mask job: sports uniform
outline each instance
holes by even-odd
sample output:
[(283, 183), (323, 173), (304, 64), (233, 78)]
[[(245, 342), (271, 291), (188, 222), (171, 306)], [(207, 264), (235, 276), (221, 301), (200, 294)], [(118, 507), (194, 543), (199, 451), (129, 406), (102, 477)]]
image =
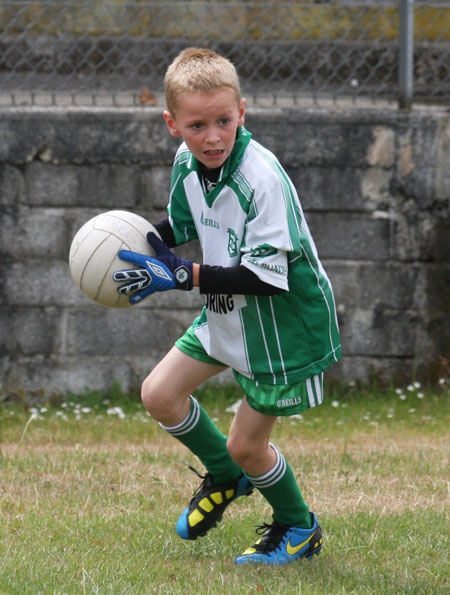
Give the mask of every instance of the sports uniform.
[[(201, 315), (194, 321), (191, 329), (208, 356), (232, 368), (238, 381), (247, 393), (253, 387), (295, 385), (307, 379), (315, 378), (304, 397), (296, 396), (287, 389), (285, 399), (277, 390), (271, 393), (277, 400), (272, 404), (265, 398), (262, 411), (275, 415), (291, 414), (321, 402), (321, 372), (340, 358), (341, 352), (334, 299), (329, 280), (320, 262), (294, 187), (274, 155), (251, 138), (251, 132), (240, 126), (233, 152), (221, 170), (215, 185), (208, 193), (204, 184), (201, 165), (182, 143), (174, 161), (169, 208), (169, 219), (177, 245), (196, 238), (200, 241), (204, 264), (228, 267), (243, 265), (264, 282), (285, 291), (272, 296), (229, 294), (208, 294)], [(179, 348), (200, 359), (183, 337), (177, 344)]]
[[(163, 241), (150, 233), (148, 238), (156, 257), (121, 252), (121, 257), (143, 268), (117, 272), (114, 279), (127, 282), (119, 291), (134, 293), (130, 299), (135, 303), (156, 289), (192, 289), (192, 262), (180, 259), (169, 248), (196, 239), (200, 241), (204, 262), (199, 268), (199, 289), (207, 297), (202, 312), (176, 344), (181, 351), (203, 362), (230, 366), (252, 409), (269, 416), (291, 415), (322, 403), (322, 372), (341, 357), (336, 310), (330, 282), (320, 262), (294, 187), (275, 156), (253, 139), (251, 133), (240, 125), (231, 153), (220, 169), (206, 170), (183, 142), (177, 152), (173, 167), (168, 218), (156, 225)], [(228, 453), (227, 440), (192, 394), (188, 416), (174, 426), (160, 425), (201, 460), (207, 470), (201, 485), (179, 518), (175, 529), (182, 539), (194, 540), (215, 526), (231, 502), (257, 488), (273, 508), (273, 523), (259, 526), (260, 539), (236, 558), (235, 563), (285, 564), (304, 557), (311, 558), (322, 549), (322, 533), (316, 517), (308, 508), (297, 485), (294, 472), (278, 448), (270, 442), (276, 461), (272, 468), (261, 475), (255, 476), (243, 471)]]

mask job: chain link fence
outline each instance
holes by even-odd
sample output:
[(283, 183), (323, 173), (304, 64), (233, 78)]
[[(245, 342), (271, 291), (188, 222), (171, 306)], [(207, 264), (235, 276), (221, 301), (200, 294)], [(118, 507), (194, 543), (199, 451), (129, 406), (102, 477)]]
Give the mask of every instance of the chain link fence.
[(349, 101), (364, 105), (384, 101), (395, 104), (405, 97), (405, 80), (407, 97), (403, 106), (416, 102), (450, 103), (450, 0), (346, 0), (325, 0), (286, 2), (233, 1), (209, 2), (167, 0), (163, 2), (140, 0), (74, 0), (68, 1), (0, 0), (0, 105), (163, 105), (163, 76), (168, 65), (181, 49), (190, 46), (210, 47), (229, 57), (237, 67), (247, 99), (260, 106)]

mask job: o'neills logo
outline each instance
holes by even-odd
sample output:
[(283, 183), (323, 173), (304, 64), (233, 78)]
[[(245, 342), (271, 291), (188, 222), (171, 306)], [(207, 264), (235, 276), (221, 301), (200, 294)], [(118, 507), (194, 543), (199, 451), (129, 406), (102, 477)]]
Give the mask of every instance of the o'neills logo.
[(203, 210), (200, 217), (200, 219), (201, 223), (205, 226), (212, 227), (219, 229), (220, 227), (218, 221), (215, 220), (210, 218), (205, 218), (203, 212)]
[(232, 295), (216, 294), (207, 294), (206, 301), (206, 305), (207, 309), (213, 312), (221, 314), (226, 314), (230, 312), (234, 309), (234, 304)]
[(287, 407), (296, 405), (301, 404), (302, 400), (301, 396), (297, 397), (278, 400), (276, 404), (279, 408)]

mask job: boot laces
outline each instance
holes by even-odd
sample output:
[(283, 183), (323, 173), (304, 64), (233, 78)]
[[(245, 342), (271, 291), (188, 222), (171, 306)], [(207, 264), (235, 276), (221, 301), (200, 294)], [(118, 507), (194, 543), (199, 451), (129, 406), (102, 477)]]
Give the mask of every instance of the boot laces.
[(199, 477), (202, 481), (199, 487), (194, 491), (193, 496), (190, 503), (194, 501), (205, 486), (209, 486), (212, 482), (212, 477), (210, 473), (207, 473), (203, 475), (197, 471), (194, 467), (190, 465), (185, 463), (187, 467)]
[(256, 533), (263, 536), (257, 546), (257, 550), (265, 552), (270, 552), (276, 550), (280, 545), (283, 538), (289, 527), (286, 526), (278, 522), (274, 519), (273, 523), (269, 524), (265, 522), (261, 525), (256, 526)]

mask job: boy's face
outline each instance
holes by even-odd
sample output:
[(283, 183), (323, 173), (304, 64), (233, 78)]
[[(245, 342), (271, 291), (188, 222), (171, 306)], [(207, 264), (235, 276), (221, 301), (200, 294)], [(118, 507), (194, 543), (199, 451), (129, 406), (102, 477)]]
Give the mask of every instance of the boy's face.
[(165, 110), (164, 116), (169, 132), (174, 137), (180, 137), (184, 140), (192, 154), (208, 169), (220, 168), (231, 153), (235, 142), (237, 129), (239, 126), (243, 125), (245, 117), (245, 100), (241, 99), (238, 105), (233, 90), (226, 88), (221, 88), (211, 93), (183, 93), (179, 98), (177, 112), (173, 115)]

